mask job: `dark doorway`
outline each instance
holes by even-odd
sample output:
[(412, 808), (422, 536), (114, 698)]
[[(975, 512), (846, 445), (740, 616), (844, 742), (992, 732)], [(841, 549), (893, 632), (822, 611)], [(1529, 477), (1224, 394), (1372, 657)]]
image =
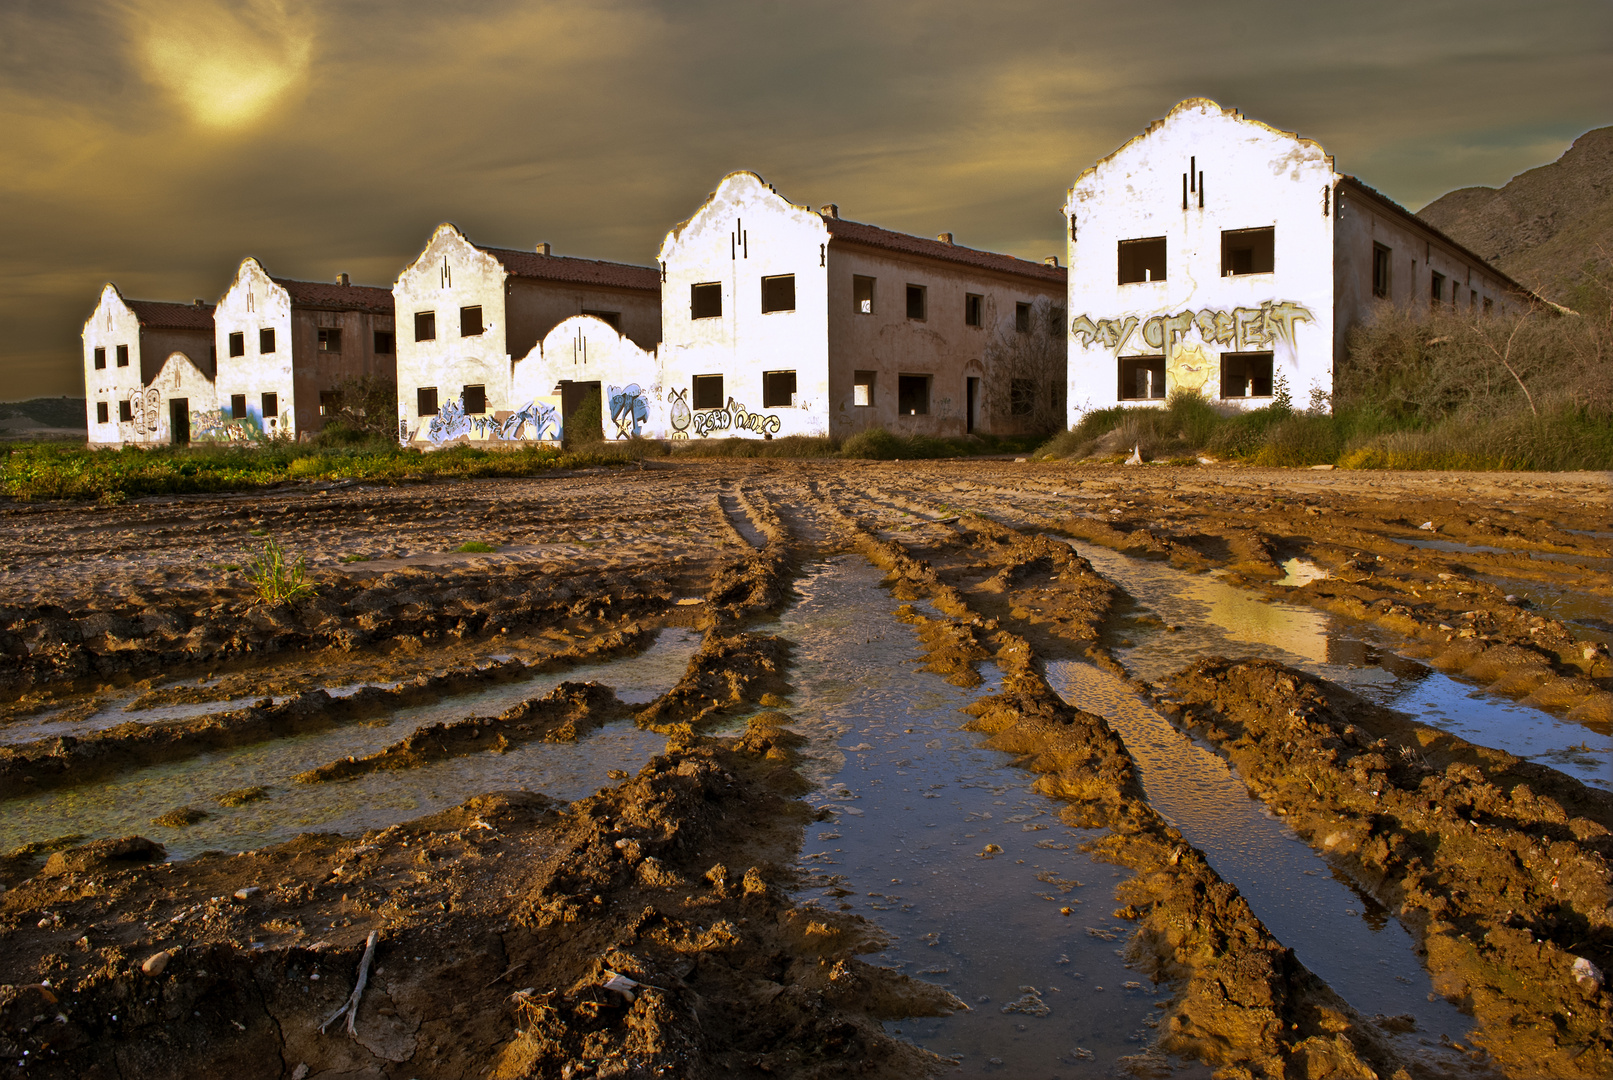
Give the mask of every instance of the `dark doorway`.
[(170, 399), (170, 422), (171, 444), (176, 445), (187, 445), (190, 440), (190, 426), (188, 404), (188, 399)]
[(966, 382), (966, 433), (972, 433), (976, 430), (978, 411), (980, 378), (976, 377), (967, 377)]
[(604, 437), (601, 383), (597, 381), (579, 382), (564, 380), (560, 382), (561, 394), (563, 437), (567, 445), (583, 444), (602, 441)]

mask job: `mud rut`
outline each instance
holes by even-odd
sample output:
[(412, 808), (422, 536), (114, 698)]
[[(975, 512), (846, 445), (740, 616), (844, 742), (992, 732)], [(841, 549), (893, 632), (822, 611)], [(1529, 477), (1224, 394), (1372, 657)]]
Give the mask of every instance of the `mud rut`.
[[(801, 841), (813, 812), (790, 701), (791, 643), (757, 627), (786, 604), (797, 568), (836, 551), (853, 551), (885, 571), (931, 670), (968, 687), (987, 663), (1001, 680), (970, 707), (969, 729), (1018, 760), (1037, 791), (1061, 800), (1065, 824), (1091, 831), (1088, 853), (1124, 869), (1114, 918), (1131, 924), (1127, 960), (1164, 992), (1152, 1046), (1119, 1062), (1069, 1062), (1063, 1072), (1161, 1073), (1195, 1058), (1229, 1075), (1606, 1075), (1613, 1067), (1613, 1007), (1600, 975), (1613, 960), (1609, 880), (1613, 797), (1552, 768), (1417, 722), (1303, 669), (1251, 655), (1205, 658), (1130, 691), (1229, 761), (1252, 794), (1419, 941), (1435, 989), (1472, 1015), (1473, 1041), (1418, 1039), (1414, 1021), (1339, 996), (1266, 929), (1240, 894), (1147, 800), (1137, 765), (1096, 701), (1049, 685), (1049, 669), (1078, 662), (1126, 680), (1124, 642), (1149, 616), (1064, 540), (1203, 572), (1257, 595), (1308, 605), (1359, 630), (1400, 664), (1423, 664), (1585, 726), (1584, 755), (1613, 718), (1605, 613), (1613, 591), (1605, 490), (1592, 481), (1489, 480), (1453, 499), (1450, 482), (1162, 470), (1076, 470), (997, 466), (652, 466), (636, 473), (407, 489), (325, 488), (288, 495), (158, 500), (113, 509), (5, 507), (0, 534), (11, 557), (0, 579), (1, 737), (0, 806), (80, 791), (158, 767), (193, 770), (195, 797), (134, 837), (31, 836), (0, 863), (0, 1057), (51, 1076), (460, 1076), (921, 1074), (948, 1066), (894, 1033), (893, 1022), (963, 1009), (946, 989), (858, 959), (890, 941), (879, 924), (802, 898)], [(196, 817), (276, 804), (286, 784), (214, 790), (208, 765), (237, 749), (355, 731), (425, 708), (442, 717), (285, 779), (316, 791), (553, 747), (583, 747), (625, 723), (665, 739), (664, 749), (590, 796), (468, 788), (456, 806), (357, 834), (310, 833), (254, 850), (161, 861)], [(702, 636), (688, 666), (636, 700), (575, 680), (524, 696), (529, 681), (640, 656), (680, 626)], [(319, 597), (289, 608), (252, 604), (232, 571), (265, 531), (312, 558)], [(316, 1031), (351, 992), (370, 932), (378, 941), (352, 1030)], [(1297, 556), (1325, 573), (1297, 587), (1277, 584)], [(454, 554), (467, 539), (497, 544), (494, 555)], [(468, 708), (496, 688), (499, 712)]]

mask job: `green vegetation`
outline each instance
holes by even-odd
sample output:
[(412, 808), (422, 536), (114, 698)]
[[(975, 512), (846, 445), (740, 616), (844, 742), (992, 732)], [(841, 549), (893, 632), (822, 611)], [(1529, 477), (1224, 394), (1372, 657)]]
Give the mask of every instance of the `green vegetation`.
[(284, 550), (271, 536), (265, 543), (264, 551), (247, 570), (247, 576), (260, 602), (273, 604), (290, 603), (317, 595), (314, 586), (306, 580), (306, 560), (301, 555), (293, 562), (287, 562)]
[(604, 442), (602, 395), (600, 390), (595, 389), (585, 394), (582, 400), (565, 420), (564, 429), (564, 440), (567, 447), (593, 446)]
[(465, 543), (456, 548), (456, 552), (463, 553), (493, 553), (498, 550), (495, 546), (486, 542), (473, 540)]

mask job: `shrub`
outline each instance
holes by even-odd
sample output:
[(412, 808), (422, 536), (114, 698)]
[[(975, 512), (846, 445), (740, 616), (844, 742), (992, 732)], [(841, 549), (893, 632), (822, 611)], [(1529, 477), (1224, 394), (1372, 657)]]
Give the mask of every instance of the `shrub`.
[(267, 603), (291, 603), (317, 594), (314, 586), (305, 580), (306, 570), (305, 558), (299, 555), (294, 562), (288, 562), (281, 546), (271, 537), (266, 540), (264, 551), (247, 570), (248, 579), (253, 585), (259, 601)]

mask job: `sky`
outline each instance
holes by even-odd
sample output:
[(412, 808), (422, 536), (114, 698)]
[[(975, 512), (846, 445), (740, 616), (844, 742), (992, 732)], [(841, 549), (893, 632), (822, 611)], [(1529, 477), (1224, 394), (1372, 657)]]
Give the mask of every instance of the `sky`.
[(1034, 259), (1062, 251), (1060, 204), (1075, 176), (1186, 98), (1201, 96), (1320, 142), (1343, 170), (1416, 210), (1454, 187), (1493, 185), (1559, 156), (1581, 132), (1613, 122), (1613, 4), (1606, 0), (1361, 0), (1347, 5), (1241, 0), (1137, 3), (700, 0), (0, 0), (0, 399), (83, 394), (80, 331), (107, 280), (131, 298), (216, 301), (244, 256), (257, 256), (275, 276), (389, 285), (441, 221), (454, 221), (477, 242), (650, 264), (666, 231), (693, 212), (726, 172), (751, 168), (797, 204), (838, 203), (844, 217)]

